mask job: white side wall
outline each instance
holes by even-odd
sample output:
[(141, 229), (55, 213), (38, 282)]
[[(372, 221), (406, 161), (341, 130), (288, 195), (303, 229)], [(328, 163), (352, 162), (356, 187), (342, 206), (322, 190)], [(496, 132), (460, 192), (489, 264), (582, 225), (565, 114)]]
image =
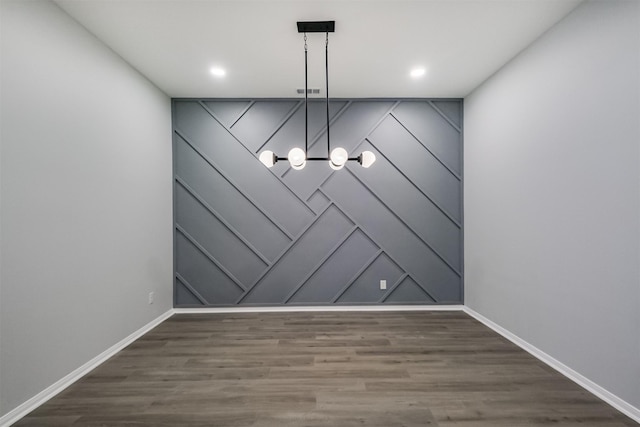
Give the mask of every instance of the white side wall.
[(468, 306), (629, 403), (640, 409), (640, 154), (640, 1), (587, 1), (477, 89), (465, 101), (465, 298)]
[[(171, 308), (172, 302), (172, 224), (171, 130), (170, 99), (50, 1), (1, 1), (1, 178), (2, 210), (1, 214), (0, 363), (1, 387), (0, 416), (11, 410)], [(155, 303), (149, 306), (147, 299), (150, 291), (155, 291)]]

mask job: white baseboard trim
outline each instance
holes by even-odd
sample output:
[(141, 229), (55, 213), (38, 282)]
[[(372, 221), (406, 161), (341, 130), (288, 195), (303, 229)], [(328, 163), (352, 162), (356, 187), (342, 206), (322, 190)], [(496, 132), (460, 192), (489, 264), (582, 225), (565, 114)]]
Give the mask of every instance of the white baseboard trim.
[(73, 371), (28, 400), (12, 410), (0, 418), (0, 427), (7, 427), (16, 422), (38, 407), (64, 390), (85, 375), (100, 365), (127, 346), (174, 314), (173, 308), (142, 327), (111, 347)]
[(543, 362), (596, 396), (637, 422), (640, 423), (640, 408), (637, 408), (619, 397), (600, 386), (546, 353), (475, 311), (464, 305), (463, 311), (504, 337)]
[(218, 313), (255, 313), (278, 312), (371, 312), (412, 311), (463, 311), (464, 305), (360, 305), (362, 306), (354, 305), (335, 306), (273, 306), (233, 307), (182, 308), (174, 308), (174, 314), (195, 314)]

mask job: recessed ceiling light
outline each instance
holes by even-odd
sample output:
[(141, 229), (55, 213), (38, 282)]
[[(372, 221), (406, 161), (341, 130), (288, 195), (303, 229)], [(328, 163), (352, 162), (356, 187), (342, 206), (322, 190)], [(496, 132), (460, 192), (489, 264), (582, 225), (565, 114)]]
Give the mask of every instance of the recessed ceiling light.
[(412, 78), (416, 78), (424, 76), (426, 73), (426, 69), (423, 67), (416, 67), (411, 70), (410, 75)]
[(223, 69), (219, 67), (213, 67), (210, 69), (210, 73), (214, 76), (219, 77), (223, 77), (226, 75), (226, 71)]

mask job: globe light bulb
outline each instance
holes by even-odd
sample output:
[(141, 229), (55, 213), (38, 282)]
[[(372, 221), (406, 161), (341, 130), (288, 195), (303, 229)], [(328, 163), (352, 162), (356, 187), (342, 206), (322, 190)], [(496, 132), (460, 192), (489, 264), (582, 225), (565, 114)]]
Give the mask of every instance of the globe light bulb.
[(369, 167), (376, 161), (376, 157), (374, 153), (370, 151), (363, 151), (359, 159), (361, 164), (365, 169)]
[(296, 170), (302, 170), (306, 164), (306, 159), (305, 152), (301, 148), (295, 147), (289, 151), (288, 155), (288, 159), (292, 168)]
[(348, 159), (348, 153), (343, 147), (338, 147), (331, 151), (330, 158), (330, 163), (333, 169), (338, 170), (342, 168)]
[(306, 161), (305, 161), (300, 165), (296, 166), (292, 165), (290, 166), (295, 170), (300, 170), (304, 168), (306, 164)]
[(265, 166), (270, 168), (274, 165), (276, 161), (276, 157), (273, 152), (269, 150), (265, 150), (259, 155), (259, 159)]
[(328, 162), (331, 168), (331, 169), (335, 170), (339, 170), (343, 168), (344, 166), (344, 164), (339, 166), (335, 165), (331, 160)]

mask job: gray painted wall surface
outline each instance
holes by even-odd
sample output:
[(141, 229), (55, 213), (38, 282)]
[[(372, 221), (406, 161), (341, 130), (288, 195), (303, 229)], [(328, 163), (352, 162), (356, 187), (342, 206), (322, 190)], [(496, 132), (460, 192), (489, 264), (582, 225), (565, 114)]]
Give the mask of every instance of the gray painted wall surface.
[(640, 1), (597, 1), (584, 3), (465, 100), (465, 297), (468, 306), (640, 409), (640, 185)]
[[(267, 148), (284, 157), (293, 146), (304, 146), (304, 101), (299, 99), (278, 100), (173, 100), (174, 129), (176, 306), (286, 304), (462, 303), (462, 208), (461, 204), (462, 100), (333, 100), (330, 105), (332, 147), (344, 146), (352, 157), (367, 149), (376, 153), (377, 161), (369, 170), (352, 161), (341, 171), (332, 171), (326, 162), (309, 162), (302, 171), (291, 170), (285, 160), (268, 169), (258, 161), (258, 153)], [(309, 156), (326, 156), (325, 102), (309, 101)], [(380, 290), (379, 280), (386, 279), (388, 290)]]
[[(0, 415), (5, 414), (172, 308), (172, 199), (170, 99), (50, 1), (4, 1), (0, 2), (1, 59), (1, 205), (0, 372)], [(155, 291), (155, 304), (147, 304), (148, 292)]]

